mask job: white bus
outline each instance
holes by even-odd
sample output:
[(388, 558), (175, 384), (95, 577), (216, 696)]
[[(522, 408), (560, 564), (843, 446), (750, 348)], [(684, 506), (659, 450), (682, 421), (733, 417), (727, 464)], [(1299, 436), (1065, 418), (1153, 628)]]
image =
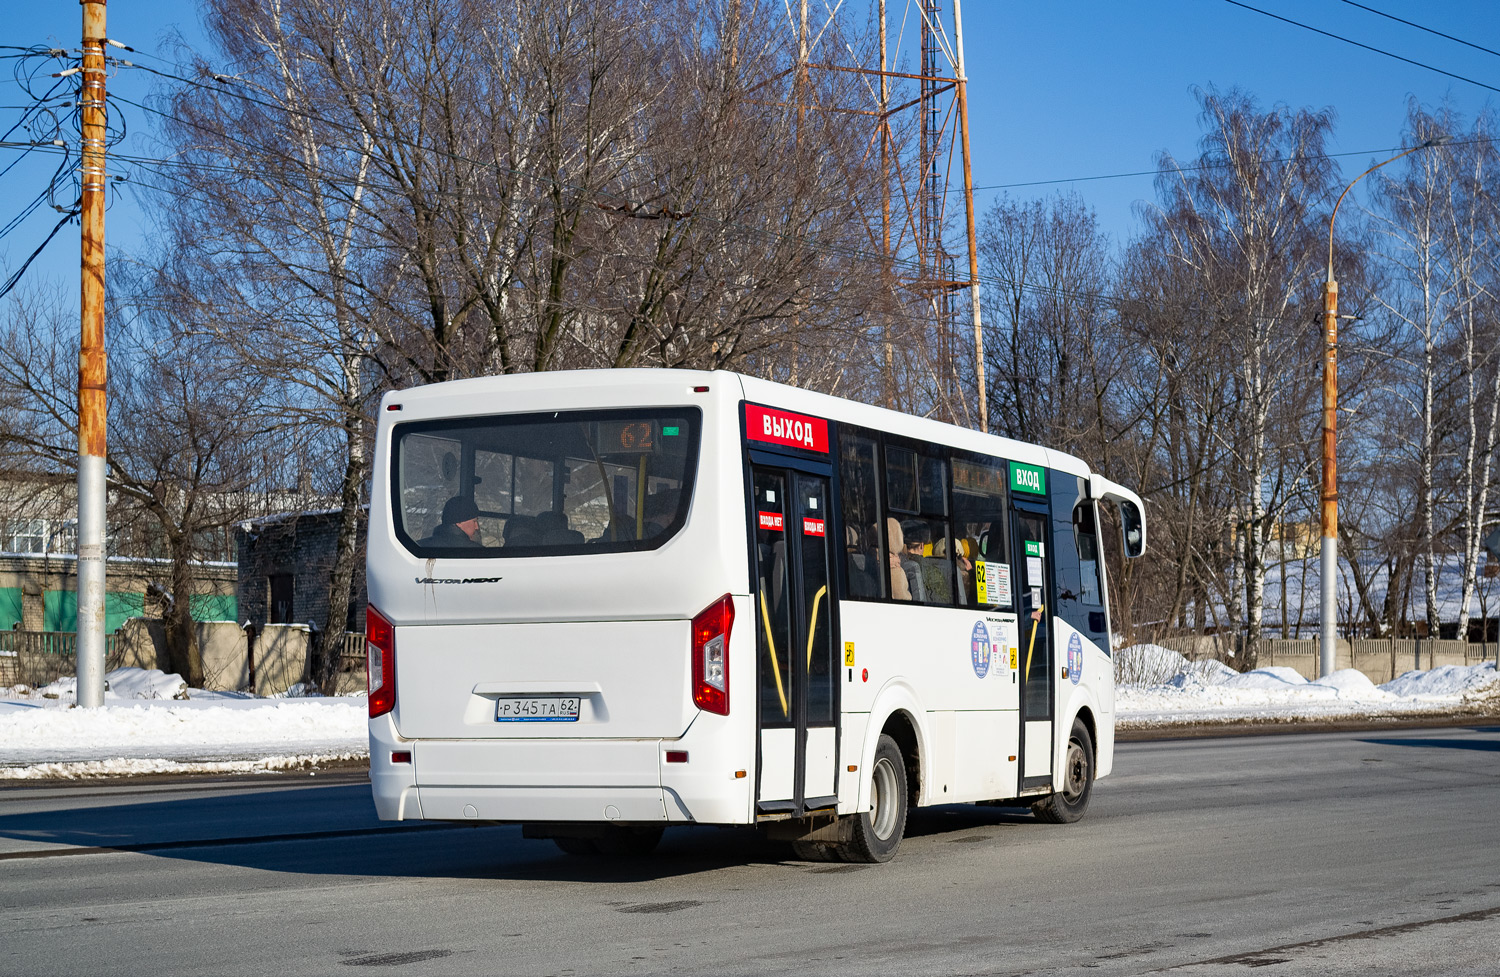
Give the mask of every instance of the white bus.
[(380, 414), (367, 547), (370, 763), (374, 797), (380, 818), (522, 823), (526, 837), (551, 838), (566, 852), (649, 852), (670, 824), (759, 825), (809, 858), (887, 861), (901, 842), (909, 806), (991, 801), (1028, 804), (1042, 820), (1073, 821), (1085, 812), (1094, 778), (1110, 773), (1115, 739), (1109, 607), (1096, 504), (1118, 505), (1125, 555), (1145, 549), (1140, 498), (1055, 451), (731, 373), (660, 370), (550, 372), (455, 381), (386, 394)]

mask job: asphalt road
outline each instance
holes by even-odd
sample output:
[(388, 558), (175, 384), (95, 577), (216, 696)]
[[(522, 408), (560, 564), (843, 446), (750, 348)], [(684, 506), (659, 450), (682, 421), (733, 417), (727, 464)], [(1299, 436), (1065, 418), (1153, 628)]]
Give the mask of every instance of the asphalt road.
[(565, 857), (548, 842), (522, 840), (516, 827), (391, 827), (375, 822), (366, 786), (351, 776), (304, 777), (251, 788), (238, 781), (8, 789), (0, 793), (0, 974), (324, 974), (371, 966), (379, 973), (463, 974), (710, 973), (911, 974), (1495, 974), (1500, 971), (1500, 726), (1123, 743), (1114, 776), (1098, 783), (1090, 815), (1079, 824), (1049, 827), (1016, 810), (954, 806), (915, 813), (898, 859), (884, 867), (803, 863), (747, 830), (670, 830), (660, 851), (649, 859), (601, 861)]

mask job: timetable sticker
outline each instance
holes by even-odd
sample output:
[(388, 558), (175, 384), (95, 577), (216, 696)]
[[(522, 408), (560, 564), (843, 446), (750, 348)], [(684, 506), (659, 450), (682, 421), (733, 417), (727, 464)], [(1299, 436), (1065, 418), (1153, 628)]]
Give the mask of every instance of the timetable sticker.
[(993, 563), (980, 561), (976, 565), (976, 582), (978, 602), (982, 604), (1009, 605), (1012, 601), (1010, 574), (1010, 565), (1005, 563)]

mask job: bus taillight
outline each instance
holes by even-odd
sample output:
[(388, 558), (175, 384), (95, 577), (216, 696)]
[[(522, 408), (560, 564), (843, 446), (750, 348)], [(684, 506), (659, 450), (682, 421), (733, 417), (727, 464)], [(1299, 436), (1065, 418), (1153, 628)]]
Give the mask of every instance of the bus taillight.
[(692, 621), (692, 663), (693, 701), (699, 709), (727, 716), (729, 712), (728, 681), (729, 639), (734, 616), (733, 597), (726, 595), (700, 613)]
[(395, 700), (394, 628), (373, 606), (367, 606), (367, 679), (369, 716), (373, 718), (386, 714), (394, 708)]

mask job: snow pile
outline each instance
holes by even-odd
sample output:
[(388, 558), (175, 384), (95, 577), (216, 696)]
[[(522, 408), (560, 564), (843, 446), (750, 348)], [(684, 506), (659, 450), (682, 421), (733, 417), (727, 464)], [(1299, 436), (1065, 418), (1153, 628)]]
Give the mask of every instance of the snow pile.
[(175, 699), (186, 690), (179, 676), (138, 669), (120, 669), (107, 674), (109, 689), (102, 709), (75, 709), (76, 681), (67, 678), (35, 692), (11, 690), (0, 701), (0, 779), (162, 772), (222, 772), (292, 768), (318, 762), (367, 756), (367, 709), (363, 697), (264, 699), (241, 693), (213, 693), (191, 689), (191, 699)]
[[(105, 701), (120, 699), (185, 699), (188, 695), (188, 685), (179, 674), (131, 667), (112, 670), (105, 675)], [(45, 698), (76, 701), (77, 677), (66, 676), (36, 690), (35, 695)], [(203, 690), (198, 690), (195, 695), (201, 694)]]
[(1470, 666), (1442, 666), (1427, 672), (1410, 672), (1380, 687), (1358, 670), (1345, 669), (1310, 682), (1292, 668), (1271, 666), (1241, 674), (1217, 661), (1189, 661), (1179, 654), (1154, 644), (1121, 649), (1116, 655), (1116, 719), (1121, 729), (1233, 721), (1351, 720), (1382, 716), (1413, 716), (1454, 712), (1471, 706), (1486, 695), (1500, 695), (1500, 678), (1491, 662)]
[(1422, 700), (1433, 699), (1446, 699), (1454, 696), (1475, 695), (1495, 692), (1496, 677), (1492, 662), (1477, 666), (1439, 666), (1429, 671), (1409, 671), (1380, 687), (1396, 695)]

